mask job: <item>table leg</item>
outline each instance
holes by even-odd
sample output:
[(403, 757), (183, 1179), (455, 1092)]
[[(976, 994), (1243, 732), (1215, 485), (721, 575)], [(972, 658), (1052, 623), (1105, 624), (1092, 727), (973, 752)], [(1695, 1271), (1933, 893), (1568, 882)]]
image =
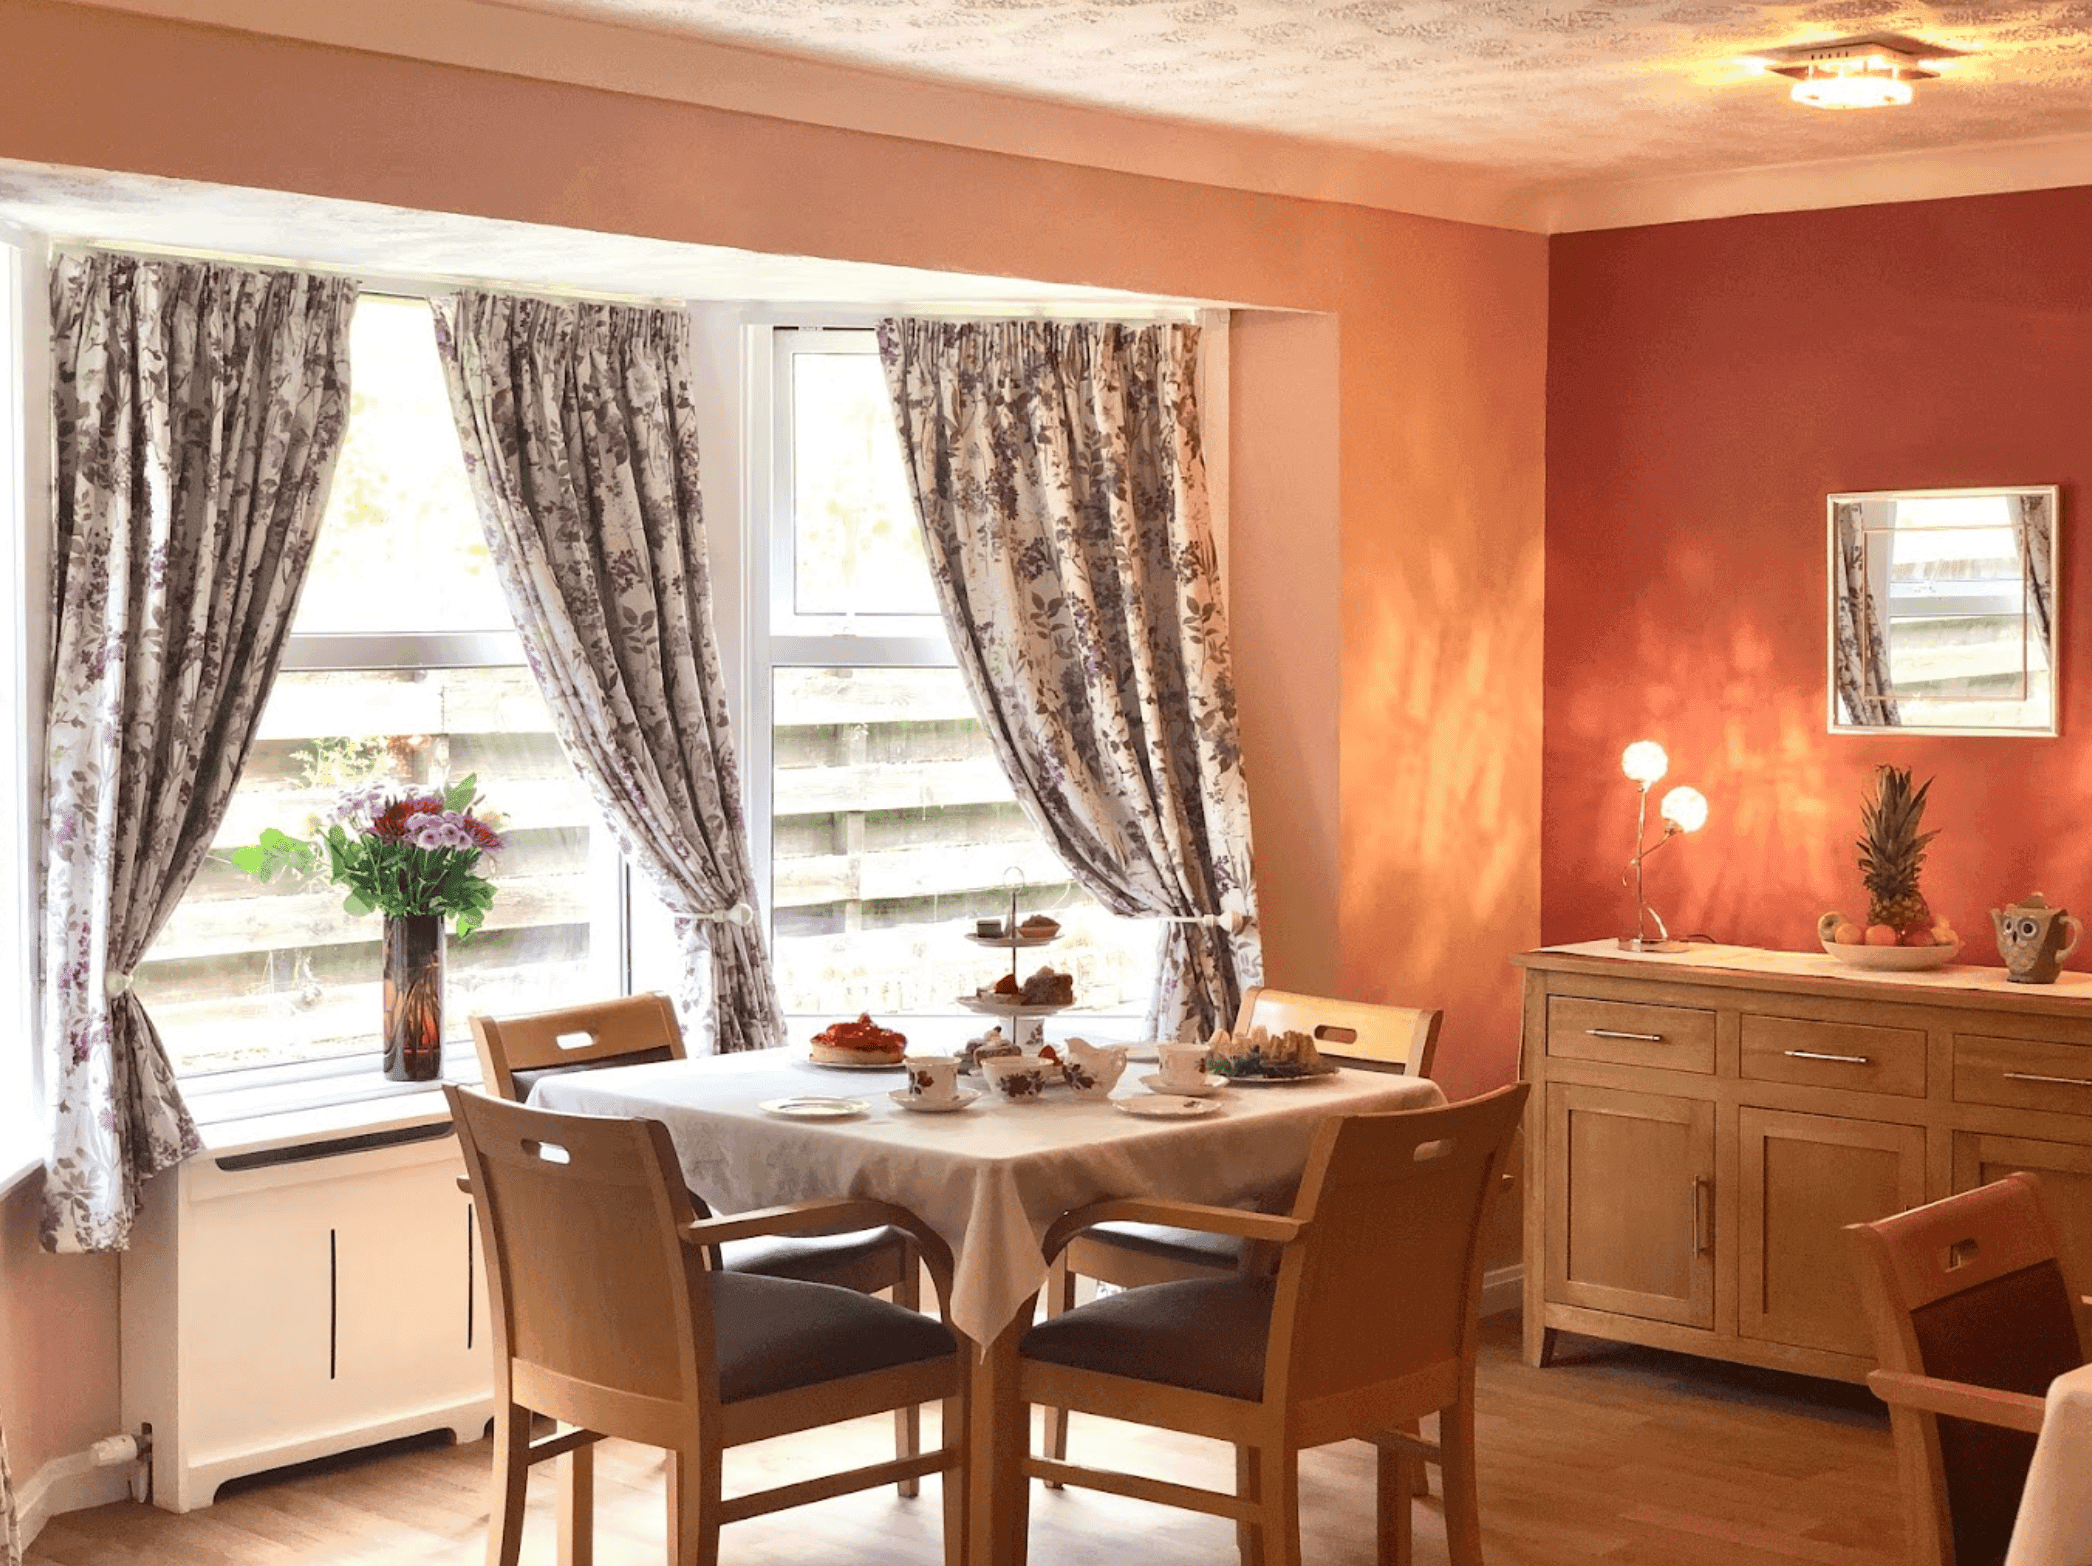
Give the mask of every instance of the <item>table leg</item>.
[(1017, 1344), (1032, 1317), (1029, 1302), (1010, 1325), (974, 1355), (970, 1394), (971, 1444), (967, 1492), (967, 1566), (1024, 1566), (1028, 1513), (1024, 1462), (1029, 1446), (1029, 1432), (1016, 1419)]

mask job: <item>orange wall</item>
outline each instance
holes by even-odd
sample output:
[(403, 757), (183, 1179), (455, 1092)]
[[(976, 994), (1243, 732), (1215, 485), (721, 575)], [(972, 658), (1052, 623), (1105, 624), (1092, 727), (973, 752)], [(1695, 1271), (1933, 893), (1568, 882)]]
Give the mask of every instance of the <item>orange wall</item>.
[(34, 1177), (0, 1199), (0, 1429), (4, 1429), (9, 1461), (18, 1488), (51, 1458), (80, 1452), (92, 1441), (118, 1429), (117, 1261), (110, 1257), (48, 1256), (37, 1241), (42, 1178)]
[[(1935, 778), (1926, 824), (1939, 828), (1924, 883), (1935, 910), (1952, 918), (1975, 962), (1996, 961), (1988, 910), (2038, 887), (2073, 904), (2092, 898), (2082, 876), (2092, 850), (2092, 693), (2075, 662), (2092, 585), (2077, 499), (2092, 463), (2092, 280), (2083, 259), (2092, 188), (1561, 236), (1552, 243), (1548, 435), (1544, 929), (1550, 942), (1616, 935), (1632, 918), (1618, 879), (1633, 827), (1634, 793), (1617, 768), (1623, 745), (1649, 735), (1670, 749), (1674, 781), (1694, 782), (1711, 800), (1710, 826), (1651, 862), (1652, 898), (1673, 929), (1774, 948), (1811, 949), (1816, 915), (1832, 907), (1864, 913), (1853, 848), (1860, 796), (1883, 761)], [(2062, 738), (2049, 740), (1827, 735), (1825, 495), (1840, 491), (2052, 482), (2062, 484)]]
[[(1441, 1073), (1456, 1096), (1507, 1079), (1515, 1068), (1517, 1008), (1507, 955), (1537, 940), (1540, 905), (1529, 861), (1538, 830), (1539, 580), (1546, 245), (1542, 238), (1340, 205), (1252, 194), (852, 132), (30, 0), (10, 0), (0, 11), (9, 91), (0, 97), (0, 157), (123, 170), (715, 244), (1231, 300), (1253, 307), (1233, 360), (1232, 603), (1273, 983), (1447, 1006)], [(51, 1352), (114, 1360), (112, 1301), (70, 1314)]]

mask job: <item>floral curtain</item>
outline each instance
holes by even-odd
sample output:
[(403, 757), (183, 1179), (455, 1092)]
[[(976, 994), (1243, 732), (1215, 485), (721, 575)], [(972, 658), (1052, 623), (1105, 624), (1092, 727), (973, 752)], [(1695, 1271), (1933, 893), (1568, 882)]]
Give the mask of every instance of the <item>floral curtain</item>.
[(2016, 497), (2015, 521), (2023, 559), (2031, 612), (2047, 655), (2049, 669), (2055, 670), (2055, 646), (2052, 624), (2053, 583), (2052, 578), (2053, 552), (2050, 498), (2047, 494), (2022, 494)]
[(1872, 591), (1861, 502), (1839, 502), (1834, 505), (1835, 550), (1833, 558), (1835, 619), (1834, 674), (1838, 697), (1847, 722), (1864, 726), (1899, 726), (1900, 717), (1888, 666), (1885, 608)]
[(22, 1566), (22, 1550), (17, 1503), (6, 1454), (4, 1436), (0, 1436), (0, 1566)]
[(1262, 957), (1251, 871), (1251, 832), (1228, 643), (1207, 503), (1195, 382), (1198, 330), (1187, 325), (882, 322), (878, 340), (943, 615), (974, 703), (1018, 798), (1076, 878), (1116, 915), (1168, 919), (1149, 1036), (1171, 1038), (1232, 1024), (1245, 988), (1261, 983)]
[(128, 980), (202, 863), (245, 761), (302, 584), (347, 415), (347, 328), (356, 290), (352, 281), (181, 260), (94, 253), (60, 258), (52, 274), (56, 449), (55, 627), (47, 738), (42, 965), (42, 1028), (53, 1054), (56, 1106), (41, 1238), (54, 1251), (122, 1249), (144, 1180), (199, 1146), (162, 1043)]
[(530, 662), (550, 705), (561, 741), (583, 775), (621, 847), (676, 917), (685, 948), (683, 1007), (704, 1042), (725, 1053), (783, 1043), (783, 1023), (763, 941), (754, 921), (754, 879), (712, 618), (686, 317), (682, 312), (465, 293), (436, 301), (437, 330), (454, 412), (489, 542)]

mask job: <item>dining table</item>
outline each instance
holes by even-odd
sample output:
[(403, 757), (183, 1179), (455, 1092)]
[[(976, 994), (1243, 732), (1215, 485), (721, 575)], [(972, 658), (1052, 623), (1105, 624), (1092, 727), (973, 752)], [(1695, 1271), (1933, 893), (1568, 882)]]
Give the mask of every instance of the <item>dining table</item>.
[(2092, 1566), (2092, 1364), (2055, 1377), (2047, 1392), (2041, 1431), (2023, 1490), (2005, 1566)]
[[(1061, 1214), (1111, 1197), (1152, 1196), (1216, 1205), (1280, 1207), (1298, 1183), (1315, 1129), (1327, 1116), (1433, 1107), (1445, 1099), (1430, 1080), (1354, 1066), (1309, 1079), (1218, 1089), (1210, 1112), (1147, 1119), (1118, 1106), (1154, 1096), (1139, 1084), (1142, 1065), (1132, 1066), (1109, 1100), (1081, 1099), (1058, 1087), (1030, 1101), (1002, 1101), (989, 1092), (952, 1113), (914, 1113), (894, 1100), (907, 1078), (903, 1069), (831, 1068), (787, 1048), (566, 1073), (539, 1080), (528, 1102), (561, 1112), (644, 1117), (662, 1122), (672, 1139), (687, 1185), (723, 1214), (824, 1197), (873, 1197), (906, 1206), (950, 1245), (955, 1266), (948, 1318), (974, 1346), (966, 1517), (968, 1566), (999, 1566), (1022, 1558), (1021, 1520), (1008, 1500), (1028, 1437), (1014, 1417), (1017, 1348), (1049, 1269), (1041, 1247), (1046, 1230)], [(854, 1099), (863, 1109), (833, 1117), (763, 1107), (813, 1097)]]

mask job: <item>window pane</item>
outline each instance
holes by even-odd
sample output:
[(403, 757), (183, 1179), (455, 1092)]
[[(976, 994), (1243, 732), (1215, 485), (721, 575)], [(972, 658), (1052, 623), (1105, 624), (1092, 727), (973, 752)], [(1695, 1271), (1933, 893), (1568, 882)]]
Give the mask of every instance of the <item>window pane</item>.
[(499, 824), (509, 846), (482, 866), (498, 888), (486, 926), (463, 941), (446, 936), (445, 1039), (467, 1042), (472, 1011), (520, 1012), (568, 1003), (602, 983), (592, 966), (591, 918), (598, 875), (591, 863), (593, 807), (555, 739), (542, 698), (526, 668), (428, 671), (286, 672), (273, 690), (255, 747), (213, 851), (136, 975), (136, 986), (181, 1072), (369, 1053), (375, 1064), (380, 1016), (380, 916), (344, 913), (345, 890), (328, 881), (263, 883), (230, 865), (229, 850), (255, 841), (266, 826), (306, 836), (344, 788), (374, 779), (422, 785), (476, 773), (490, 818)]
[(1010, 913), (1009, 875), (1023, 877), (1019, 914), (1050, 912), (1063, 926), (1057, 943), (1020, 952), (1020, 977), (1045, 964), (1074, 974), (1076, 1006), (1066, 1017), (1107, 1013), (1124, 1021), (1144, 1014), (1150, 996), (1159, 927), (1152, 921), (1115, 919), (1074, 883), (1013, 798), (955, 668), (778, 668), (773, 676), (773, 929), (781, 999), (787, 1014), (826, 1019), (854, 1013), (963, 1019), (965, 1032), (986, 1025), (955, 1002), (1007, 971), (1008, 955), (964, 940), (974, 919)]
[(355, 307), (350, 340), (352, 395), (350, 418), (295, 626), (300, 634), (502, 631), (514, 629), (481, 529), (463, 461), (436, 345), (430, 307), (423, 301), (365, 295)]
[(894, 418), (878, 356), (866, 352), (804, 353), (792, 355), (793, 607), (801, 615), (936, 615), (938, 608), (905, 475)]

